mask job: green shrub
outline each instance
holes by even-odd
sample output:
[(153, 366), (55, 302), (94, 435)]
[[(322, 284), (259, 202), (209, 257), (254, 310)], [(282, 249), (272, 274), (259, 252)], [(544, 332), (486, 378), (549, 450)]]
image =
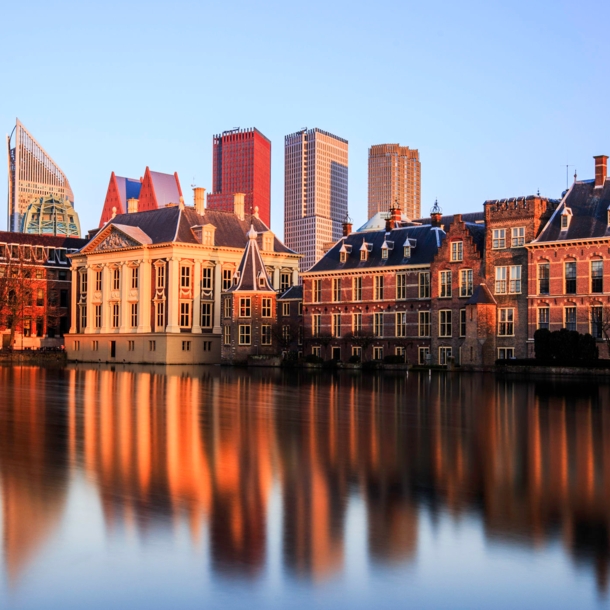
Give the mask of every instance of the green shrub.
[(348, 362), (352, 364), (358, 364), (362, 361), (361, 360), (360, 356), (356, 355), (353, 355), (349, 357)]
[(537, 329), (534, 334), (534, 341), (535, 359), (543, 361), (550, 361), (552, 358), (552, 354), (550, 342), (551, 334), (550, 330), (546, 329)]
[(404, 364), (405, 362), (405, 357), (402, 355), (386, 355), (383, 359), (383, 363), (386, 364)]
[(305, 358), (305, 362), (315, 364), (319, 364), (324, 362), (322, 358), (314, 354), (308, 354)]

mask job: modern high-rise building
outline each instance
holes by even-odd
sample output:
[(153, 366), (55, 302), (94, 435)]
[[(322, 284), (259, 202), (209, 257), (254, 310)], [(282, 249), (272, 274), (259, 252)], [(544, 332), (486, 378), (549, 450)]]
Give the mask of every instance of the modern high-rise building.
[(318, 128), (304, 130), (285, 136), (285, 201), (284, 236), (286, 245), (293, 250), (304, 255), (299, 267), (302, 271), (307, 270), (323, 256), (325, 245), (336, 242), (342, 235), (342, 224), (348, 214), (348, 141)]
[(368, 169), (368, 217), (371, 218), (379, 212), (386, 212), (397, 203), (405, 215), (411, 219), (419, 218), (421, 214), (421, 167), (418, 150), (396, 144), (381, 144), (372, 146), (369, 150)]
[(74, 196), (67, 178), (59, 167), (21, 123), (17, 118), (16, 125), (11, 134), (7, 136), (8, 158), (8, 215), (7, 226), (9, 231), (18, 232), (24, 231), (23, 222), (25, 214), (30, 204), (36, 199), (51, 197), (54, 201), (63, 202), (68, 199), (70, 204), (74, 204)]
[(212, 211), (233, 211), (234, 195), (238, 193), (245, 193), (245, 213), (253, 213), (257, 206), (259, 217), (269, 228), (270, 224), (271, 175), (271, 142), (257, 128), (243, 129), (238, 128), (214, 136), (213, 145), (213, 192), (208, 195), (207, 206)]

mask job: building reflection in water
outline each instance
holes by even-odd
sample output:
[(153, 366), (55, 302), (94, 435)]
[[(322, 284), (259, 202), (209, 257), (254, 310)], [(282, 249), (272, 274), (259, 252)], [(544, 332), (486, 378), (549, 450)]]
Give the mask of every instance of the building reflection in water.
[(222, 369), (120, 369), (75, 367), (63, 370), (17, 367), (0, 369), (0, 464), (4, 557), (9, 579), (13, 582), (48, 542), (63, 516), (72, 473), (81, 472), (95, 484), (108, 533), (131, 531), (145, 538), (158, 530), (188, 525), (194, 546), (207, 540), (213, 568), (223, 574), (254, 579), (266, 565), (269, 518), (270, 496), (275, 485), (281, 492), (282, 554), (285, 568), (296, 576), (318, 580), (340, 573), (344, 566), (347, 507), (351, 497), (358, 495), (366, 508), (366, 539), (370, 561), (390, 564), (416, 560), (420, 511), (478, 514), (488, 537), (502, 543), (537, 547), (557, 538), (576, 563), (594, 568), (601, 591), (607, 587), (610, 546), (610, 386), (567, 382), (522, 382), (467, 375), (401, 376), (304, 375)]

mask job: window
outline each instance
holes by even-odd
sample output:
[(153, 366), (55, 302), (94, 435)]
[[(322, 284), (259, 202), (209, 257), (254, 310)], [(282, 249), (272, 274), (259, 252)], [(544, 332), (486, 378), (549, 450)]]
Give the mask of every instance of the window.
[(351, 351), (352, 356), (356, 356), (361, 359), (362, 357), (362, 347), (360, 346), (352, 346)]
[(129, 340), (128, 343), (128, 351), (134, 351), (135, 349), (135, 341), (131, 340)]
[(494, 229), (493, 232), (492, 249), (504, 249), (506, 246), (506, 229)]
[(473, 292), (473, 269), (464, 269), (460, 271), (460, 297), (468, 297), (472, 296)]
[(154, 340), (150, 340), (149, 343), (149, 351), (156, 351), (156, 341)]
[(355, 335), (356, 335), (362, 332), (362, 313), (355, 313), (353, 314), (352, 315), (352, 330)]
[(441, 271), (439, 274), (439, 298), (450, 298), (452, 295), (452, 271)]
[(525, 227), (516, 227), (511, 229), (511, 244), (512, 248), (524, 246), (525, 240)]
[(94, 308), (95, 328), (101, 328), (102, 324), (102, 306), (100, 305), (95, 305)]
[(406, 259), (411, 257), (411, 246), (409, 245), (404, 245), (403, 250), (403, 257)]
[(119, 305), (118, 303), (114, 303), (113, 305), (112, 303), (112, 327), (114, 328), (118, 328), (119, 326)]
[(191, 303), (184, 301), (180, 303), (180, 328), (191, 328)]
[(232, 270), (230, 269), (223, 269), (223, 280), (222, 289), (225, 291), (229, 289), (231, 287), (232, 283)]
[(429, 347), (419, 347), (418, 350), (418, 364), (423, 365), (427, 364), (429, 360), (430, 351)]
[(86, 270), (80, 272), (80, 290), (81, 294), (86, 294), (87, 292), (87, 287), (88, 279)]
[(593, 260), (591, 263), (591, 293), (603, 293), (603, 260)]
[(191, 341), (185, 340), (186, 341), (182, 341), (182, 351), (190, 351), (191, 349)]
[(73, 347), (75, 351), (79, 351), (80, 349), (80, 341), (74, 341), (73, 343)]
[(314, 279), (312, 285), (313, 290), (313, 294), (312, 296), (313, 302), (317, 303), (321, 302), (321, 283), (322, 283), (320, 279)]
[(251, 297), (241, 297), (240, 300), (239, 317), (251, 317)]
[(466, 309), (460, 309), (460, 325), (459, 336), (461, 337), (465, 337), (466, 335)]
[(345, 263), (347, 259), (347, 253), (344, 249), (340, 250), (340, 261), (341, 263)]
[(335, 337), (341, 337), (341, 314), (339, 313), (335, 313), (333, 314), (332, 315), (332, 336)]
[(92, 351), (98, 351), (99, 349), (99, 341), (95, 340), (93, 341), (92, 342)]
[(513, 294), (517, 294), (521, 293), (521, 266), (520, 265), (516, 266), (510, 266), (509, 271), (510, 282), (509, 283), (509, 293)]
[(272, 344), (272, 340), (271, 325), (261, 325), (261, 345), (267, 345), (267, 346)]
[(201, 328), (212, 328), (213, 312), (213, 303), (209, 302), (201, 302)]
[(458, 262), (463, 260), (463, 241), (455, 241), (451, 243), (451, 262)]
[(406, 351), (405, 347), (401, 346), (396, 346), (395, 349), (395, 355), (398, 356), (402, 356), (404, 359), (406, 356)]
[(539, 307), (538, 310), (538, 323), (537, 325), (538, 329), (549, 329), (550, 325), (550, 311), (548, 307)]
[(131, 270), (131, 288), (133, 289), (137, 289), (138, 287), (139, 273), (139, 268), (137, 267), (132, 267)]
[(229, 325), (225, 325), (223, 328), (223, 339), (224, 345), (230, 345), (231, 343), (231, 329)]
[(565, 262), (565, 294), (576, 294), (576, 261)]
[(368, 249), (367, 251), (366, 246), (363, 245), (363, 246), (360, 250), (360, 260), (362, 261), (366, 261), (368, 257)]
[(203, 290), (212, 290), (212, 285), (213, 279), (212, 275), (213, 269), (210, 267), (204, 267), (202, 270), (202, 282), (201, 286)]
[(508, 294), (506, 293), (516, 294), (521, 292), (521, 266), (499, 267), (495, 267), (495, 293), (498, 294)]
[(565, 213), (561, 215), (561, 230), (567, 230), (569, 226), (570, 219), (570, 215)]
[(439, 349), (439, 365), (447, 365), (452, 355), (452, 347), (442, 346)]
[(538, 294), (549, 294), (550, 286), (550, 264), (547, 262), (538, 264)]
[(383, 347), (375, 346), (373, 348), (373, 359), (376, 360), (382, 360), (383, 358)]
[(303, 303), (300, 299), (298, 302), (298, 315), (301, 316), (303, 315)]
[(353, 301), (362, 301), (362, 277), (353, 277)]
[(231, 316), (231, 299), (232, 298), (228, 297), (224, 299), (223, 316), (225, 318), (230, 318)]
[(321, 346), (313, 346), (312, 349), (312, 355), (314, 355), (318, 357), (321, 357)]
[(164, 289), (165, 287), (165, 266), (163, 265), (158, 265), (160, 266), (156, 266), (156, 288), (159, 289)]
[(565, 328), (568, 330), (573, 331), (577, 330), (576, 313), (576, 307), (566, 307), (564, 311), (565, 319)]
[(119, 290), (120, 288), (120, 269), (116, 268), (113, 271), (113, 290)]
[(191, 268), (188, 266), (181, 266), (180, 274), (181, 278), (181, 288), (190, 288), (191, 284)]
[(321, 315), (319, 314), (313, 314), (312, 317), (312, 336), (315, 337), (319, 336), (321, 331)]
[(430, 298), (430, 272), (419, 272), (419, 298), (422, 299), (426, 298)]
[(452, 310), (439, 310), (439, 337), (452, 337)]
[(239, 325), (239, 345), (251, 345), (251, 325)]
[(44, 306), (44, 290), (42, 289), (37, 289), (36, 304), (38, 306)]
[(498, 336), (514, 336), (514, 308), (499, 308), (498, 327)]
[(374, 294), (373, 298), (377, 301), (384, 299), (384, 276), (378, 275), (374, 277)]
[(341, 278), (337, 278), (332, 280), (332, 287), (333, 301), (336, 302), (340, 302), (341, 300)]
[(162, 331), (165, 326), (165, 302), (158, 302), (156, 305), (156, 321), (157, 329)]
[(502, 348), (498, 348), (498, 359), (502, 360), (513, 359), (515, 358), (514, 351), (514, 347), (506, 347)]
[(384, 260), (388, 258), (388, 248), (386, 247), (382, 247), (382, 251), (381, 249), (382, 255), (382, 259), (384, 259)]
[(290, 316), (290, 302), (283, 302), (282, 305), (282, 316), (284, 316), (285, 317)]
[[(272, 317), (272, 298), (263, 297), (261, 301), (261, 316), (267, 318)], [(284, 312), (284, 306), (287, 303), (282, 303), (283, 311)], [(287, 314), (283, 313), (283, 315), (289, 315)]]
[(97, 291), (101, 291), (102, 289), (102, 271), (96, 271), (95, 280), (95, 290)]
[(404, 300), (407, 298), (406, 283), (407, 278), (406, 274), (396, 274), (396, 300)]
[(289, 272), (281, 272), (280, 277), (280, 289), (282, 293), (289, 289), (291, 286), (291, 280), (292, 274)]
[(507, 294), (507, 267), (495, 267), (495, 294)]
[(87, 325), (87, 309), (86, 305), (81, 305), (80, 308), (80, 323), (81, 329), (85, 329)]
[(131, 327), (135, 328), (136, 327), (138, 326), (138, 304), (136, 303), (132, 303), (131, 306)]
[(593, 306), (591, 309), (591, 335), (596, 339), (603, 339), (603, 308), (600, 306)]
[(395, 317), (395, 337), (407, 337), (407, 316), (406, 312), (396, 312)]
[(379, 337), (383, 337), (383, 313), (373, 313), (373, 332), (374, 336)]
[(418, 311), (418, 337), (430, 337), (430, 330), (431, 326), (430, 321), (430, 311)]

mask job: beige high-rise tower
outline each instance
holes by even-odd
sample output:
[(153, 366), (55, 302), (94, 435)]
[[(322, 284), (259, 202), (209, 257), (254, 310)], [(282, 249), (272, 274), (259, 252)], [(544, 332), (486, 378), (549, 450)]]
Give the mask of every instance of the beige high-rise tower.
[(372, 145), (369, 151), (368, 178), (368, 217), (370, 218), (378, 212), (388, 211), (397, 201), (404, 214), (411, 219), (419, 218), (421, 214), (421, 168), (418, 150), (396, 144)]
[(300, 270), (307, 270), (323, 256), (325, 244), (336, 241), (342, 237), (342, 224), (348, 212), (348, 141), (322, 130), (315, 128), (310, 130), (304, 129), (285, 137), (285, 198), (284, 235), (285, 243), (288, 247), (304, 256), (300, 263)]

